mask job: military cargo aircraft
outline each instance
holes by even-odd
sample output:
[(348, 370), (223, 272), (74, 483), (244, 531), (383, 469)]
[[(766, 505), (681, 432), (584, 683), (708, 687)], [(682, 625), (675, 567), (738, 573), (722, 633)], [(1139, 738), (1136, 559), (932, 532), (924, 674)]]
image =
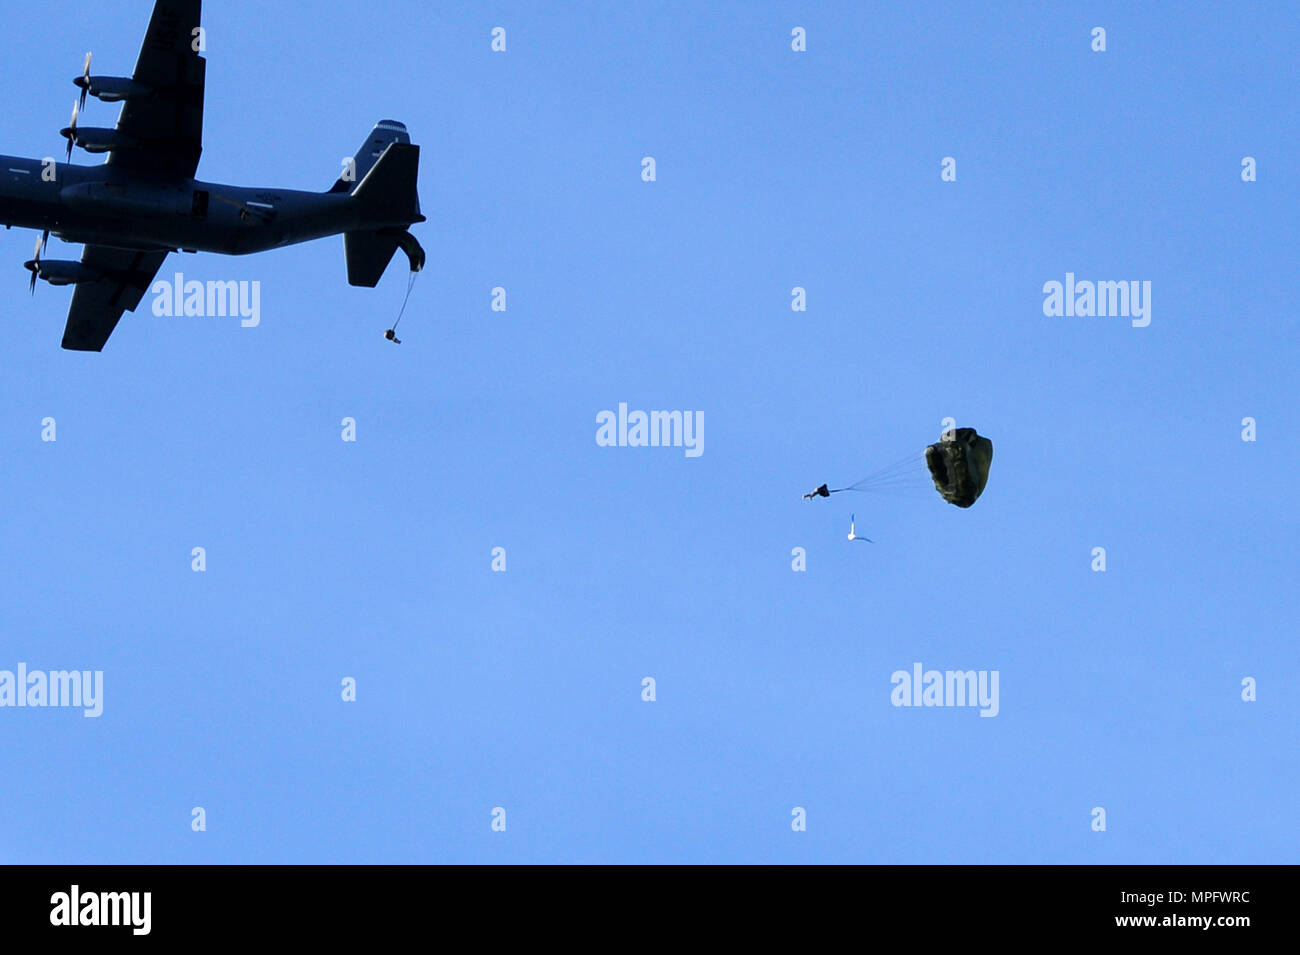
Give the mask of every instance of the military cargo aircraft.
[[(100, 352), (125, 311), (135, 311), (169, 252), (208, 252), (243, 255), (338, 234), (344, 235), (348, 282), (353, 286), (375, 287), (399, 246), (408, 255), (413, 272), (423, 267), (425, 255), (407, 227), (426, 220), (420, 213), (416, 186), (419, 153), (402, 122), (380, 121), (332, 188), (322, 193), (208, 183), (194, 179), (201, 152), (205, 70), (200, 29), (201, 0), (157, 0), (132, 77), (92, 76), (90, 54), (74, 84), (82, 90), (69, 126), (61, 131), (70, 161), (74, 146), (93, 154), (107, 153), (107, 161), (98, 167), (0, 156), (0, 224), (42, 230), (33, 259), (25, 263), (33, 292), (38, 278), (56, 286), (75, 285), (62, 343), (64, 349)], [(116, 128), (89, 128), (77, 124), (87, 96), (122, 105)], [(42, 258), (49, 235), (86, 246), (79, 262)]]

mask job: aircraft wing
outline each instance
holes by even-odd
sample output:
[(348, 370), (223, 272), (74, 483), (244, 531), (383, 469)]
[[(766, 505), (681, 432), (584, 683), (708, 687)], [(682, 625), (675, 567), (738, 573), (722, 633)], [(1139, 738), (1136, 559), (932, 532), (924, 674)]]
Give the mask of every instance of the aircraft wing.
[(125, 100), (116, 129), (133, 141), (133, 145), (110, 151), (108, 164), (121, 170), (192, 179), (202, 150), (202, 126), (206, 62), (196, 50), (202, 0), (157, 0), (132, 78), (154, 89), (153, 95)]
[(62, 343), (63, 349), (99, 352), (115, 328), (123, 312), (135, 309), (147, 291), (167, 255), (167, 251), (131, 251), (87, 244), (81, 259), (81, 264), (102, 274), (100, 280), (76, 284)]

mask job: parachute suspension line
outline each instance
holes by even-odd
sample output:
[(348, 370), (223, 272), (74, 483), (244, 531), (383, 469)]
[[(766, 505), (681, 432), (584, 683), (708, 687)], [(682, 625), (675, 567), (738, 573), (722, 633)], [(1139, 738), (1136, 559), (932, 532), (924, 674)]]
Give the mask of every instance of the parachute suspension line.
[(855, 493), (872, 494), (879, 494), (889, 496), (926, 496), (933, 491), (930, 485), (917, 482), (909, 484), (899, 484), (884, 486), (875, 486), (860, 488), (853, 488), (845, 489)]
[(892, 481), (908, 479), (918, 474), (922, 474), (928, 470), (924, 464), (912, 465), (856, 482), (851, 486), (862, 487), (891, 482)]
[(869, 486), (883, 485), (901, 479), (909, 478), (926, 467), (923, 454), (911, 453), (896, 461), (881, 468), (841, 490), (859, 490)]
[(901, 480), (888, 483), (874, 483), (868, 486), (856, 487), (852, 486), (828, 490), (830, 494), (850, 492), (857, 493), (870, 493), (879, 492), (883, 493), (904, 492), (915, 490), (926, 490), (930, 483), (921, 481), (919, 475), (909, 480)]
[(870, 473), (859, 481), (855, 482), (855, 486), (864, 482), (884, 477), (901, 470), (905, 470), (920, 464), (915, 454), (909, 454), (893, 462), (885, 465)]
[(926, 469), (922, 464), (895, 470), (885, 474), (875, 475), (853, 483), (848, 487), (859, 488), (880, 485), (902, 480), (907, 480), (924, 473)]

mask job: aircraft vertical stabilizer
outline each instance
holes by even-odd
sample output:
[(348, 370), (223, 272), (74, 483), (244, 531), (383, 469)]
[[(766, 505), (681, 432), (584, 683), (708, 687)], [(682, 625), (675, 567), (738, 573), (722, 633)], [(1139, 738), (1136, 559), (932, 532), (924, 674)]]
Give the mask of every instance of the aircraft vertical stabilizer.
[(410, 136), (404, 123), (392, 120), (381, 120), (374, 128), (353, 157), (353, 165), (334, 185), (330, 192), (352, 192), (364, 179), (367, 174), (377, 162), (389, 145), (395, 143), (410, 144)]
[(363, 222), (374, 223), (374, 228), (350, 231), (344, 235), (349, 285), (375, 287), (396, 250), (401, 245), (406, 225), (425, 220), (420, 211), (417, 190), (419, 147), (408, 143), (394, 142), (389, 144), (352, 193), (353, 199), (361, 205)]

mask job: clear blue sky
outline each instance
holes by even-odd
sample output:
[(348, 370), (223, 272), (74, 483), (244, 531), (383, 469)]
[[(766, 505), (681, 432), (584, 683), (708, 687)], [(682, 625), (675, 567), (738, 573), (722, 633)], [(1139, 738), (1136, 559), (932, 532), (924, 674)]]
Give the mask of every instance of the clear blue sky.
[[(1296, 473), (1297, 21), (1293, 4), (954, 4), (385, 4), (382, 11), (209, 0), (204, 179), (325, 190), (377, 119), (402, 119), (419, 145), (427, 269), (415, 286), (398, 349), (382, 340), (406, 289), (400, 258), (375, 291), (347, 286), (340, 238), (245, 258), (172, 256), (163, 276), (262, 282), (260, 328), (229, 319), (126, 315), (102, 356), (59, 350), (70, 289), (25, 289), (33, 232), (2, 232), (0, 669), (103, 669), (105, 713), (0, 708), (0, 857), (15, 862), (1296, 862), (1297, 849)], [(104, 74), (132, 69), (152, 3), (17, 5), (0, 56), (0, 153), (58, 156), (85, 50)], [(798, 499), (819, 482), (847, 483), (936, 439), (946, 415), (989, 435), (997, 447), (988, 492), (968, 511), (926, 494)], [(1000, 671), (1000, 712), (892, 707), (890, 675), (919, 661), (928, 668)], [(703, 411), (705, 453), (596, 446), (595, 414), (618, 406)], [(1044, 317), (1042, 285), (1066, 276), (1152, 282), (1152, 320)], [(112, 125), (118, 109), (91, 101), (83, 124)], [(874, 546), (845, 541), (850, 510)], [(807, 28), (808, 52), (790, 51), (791, 27)], [(492, 27), (507, 28), (507, 53), (490, 52)], [(207, 548), (207, 573), (190, 571), (192, 547)], [(807, 288), (808, 312), (790, 310), (792, 287)], [(1243, 156), (1257, 158), (1258, 182), (1240, 180)], [(957, 182), (940, 182), (942, 157), (957, 159)], [(489, 309), (492, 287), (507, 288), (507, 312)], [(1091, 52), (1092, 27), (1107, 28), (1107, 52)], [(1242, 678), (1258, 680), (1258, 702), (1240, 700)], [(357, 679), (358, 701), (340, 701), (342, 678)], [(190, 831), (193, 806), (207, 810), (207, 832)], [(40, 441), (44, 417), (57, 419), (57, 443)], [(1258, 420), (1258, 442), (1240, 440), (1245, 416)], [(507, 832), (489, 830), (495, 806), (507, 809)], [(790, 830), (794, 806), (807, 809), (807, 832)], [(339, 438), (345, 416), (357, 419), (357, 443)], [(640, 180), (645, 155), (657, 159), (657, 182)], [(807, 572), (791, 571), (793, 547), (807, 549)], [(52, 239), (49, 257), (80, 254)]]

